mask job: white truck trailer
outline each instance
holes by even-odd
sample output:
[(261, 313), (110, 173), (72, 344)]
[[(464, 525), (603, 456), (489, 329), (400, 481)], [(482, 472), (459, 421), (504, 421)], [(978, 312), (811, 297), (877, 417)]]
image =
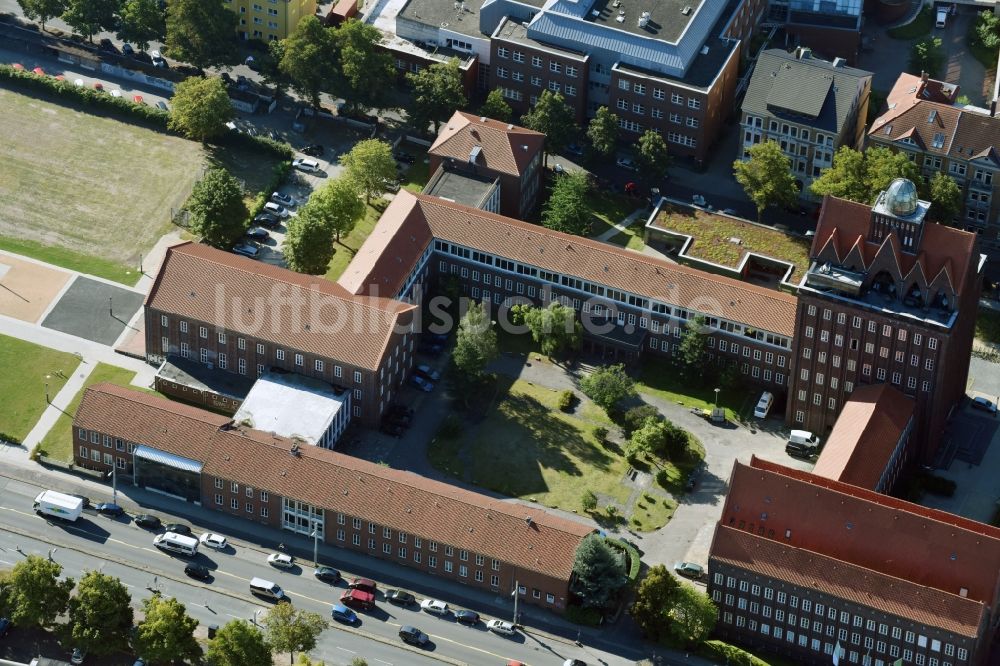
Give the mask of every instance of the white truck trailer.
[(33, 509), (40, 515), (66, 520), (71, 522), (75, 521), (81, 516), (83, 508), (83, 499), (51, 490), (47, 490), (38, 494), (35, 499)]

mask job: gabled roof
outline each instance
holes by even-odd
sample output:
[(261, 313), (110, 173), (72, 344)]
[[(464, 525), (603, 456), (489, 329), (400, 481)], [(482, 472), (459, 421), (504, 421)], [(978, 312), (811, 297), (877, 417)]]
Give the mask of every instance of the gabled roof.
[(900, 438), (913, 416), (915, 404), (913, 400), (888, 384), (876, 384), (858, 386), (844, 404), (841, 412), (813, 470), (813, 474), (868, 489), (874, 490)]
[(887, 105), (901, 99), (915, 96), (923, 100), (945, 104), (953, 104), (958, 96), (959, 88), (958, 84), (953, 84), (942, 81), (909, 74), (904, 72), (899, 75), (887, 97)]
[(403, 314), (413, 309), (412, 305), (387, 298), (354, 295), (340, 285), (316, 276), (305, 275), (202, 245), (188, 242), (169, 248), (146, 300), (146, 306), (168, 314), (213, 324), (231, 332), (256, 337), (274, 344), (337, 359), (357, 367), (376, 370), (395, 326)]
[[(940, 511), (920, 506), (844, 483), (753, 458), (748, 466), (736, 460), (720, 522), (722, 526), (750, 531), (788, 547), (804, 550), (953, 595), (964, 596), (992, 607), (995, 603), (1000, 570), (1000, 529)], [(878, 589), (858, 589), (873, 594), (884, 592)]]
[(950, 158), (970, 161), (978, 158), (987, 160), (987, 165), (995, 168), (1000, 166), (1000, 157), (997, 152), (1000, 147), (1000, 118), (993, 117), (970, 111), (962, 111), (958, 127), (951, 145)]
[(460, 111), (456, 111), (440, 132), (428, 152), (433, 155), (445, 158), (450, 158), (462, 163), (468, 163), (475, 150), (477, 166), (497, 172), (519, 176), (526, 170), (531, 161), (543, 148), (546, 135), (525, 128)]
[(319, 447), (298, 446), (298, 456), (292, 453), (293, 440), (233, 425), (228, 419), (148, 393), (104, 383), (87, 388), (77, 412), (73, 426), (104, 433), (202, 462), (204, 475), (233, 481), (278, 495), (368, 520), (397, 531), (440, 542), (562, 580), (569, 580), (577, 547), (593, 528), (532, 507), (506, 502), (406, 472), (390, 468)]
[(981, 602), (927, 587), (845, 562), (810, 550), (794, 547), (744, 531), (719, 524), (716, 529), (709, 556), (710, 563), (719, 562), (777, 580), (847, 600), (858, 605), (973, 638), (977, 636), (987, 607)]
[(961, 109), (949, 105), (926, 101), (914, 96), (910, 96), (890, 103), (890, 109), (874, 121), (868, 135), (872, 140), (882, 143), (893, 143), (907, 137), (927, 152), (944, 155), (950, 152), (959, 123), (959, 119), (963, 114)]

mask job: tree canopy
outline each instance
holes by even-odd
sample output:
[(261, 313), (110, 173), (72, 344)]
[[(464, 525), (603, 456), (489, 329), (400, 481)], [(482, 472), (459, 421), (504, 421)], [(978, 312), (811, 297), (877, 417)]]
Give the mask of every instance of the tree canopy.
[(329, 181), (318, 189), (314, 191), (300, 210), (300, 215), (305, 211), (323, 221), (333, 232), (335, 242), (339, 242), (342, 235), (349, 234), (366, 213), (365, 203), (360, 199), (359, 190), (355, 182), (347, 177), (339, 177)]
[(50, 19), (61, 15), (65, 8), (65, 4), (64, 0), (17, 0), (26, 18), (33, 21), (39, 20), (44, 31), (46, 21)]
[(542, 353), (549, 357), (556, 355), (564, 351), (578, 348), (582, 340), (582, 325), (577, 319), (574, 309), (552, 300), (547, 308), (528, 307), (524, 312), (524, 322), (531, 332), (533, 340), (541, 346)]
[(575, 112), (565, 101), (564, 95), (545, 89), (531, 111), (522, 117), (522, 124), (527, 128), (545, 134), (545, 148), (546, 154), (559, 153), (566, 147), (578, 130), (575, 120)]
[(187, 205), (190, 216), (190, 228), (208, 244), (221, 249), (227, 249), (246, 232), (249, 212), (243, 200), (243, 187), (225, 168), (214, 168), (207, 171), (202, 179), (194, 186)]
[(703, 377), (703, 367), (705, 355), (707, 351), (708, 338), (705, 319), (703, 315), (698, 315), (689, 320), (684, 328), (679, 348), (678, 360), (682, 365), (687, 376), (692, 379)]
[(669, 612), (680, 583), (663, 564), (657, 564), (650, 568), (637, 586), (634, 601), (629, 612), (646, 637), (657, 642), (668, 635), (670, 621)]
[(288, 268), (294, 271), (314, 275), (322, 275), (328, 270), (329, 264), (335, 252), (333, 229), (316, 209), (303, 206), (298, 215), (289, 219), (283, 249)]
[(185, 606), (173, 597), (164, 597), (155, 593), (152, 597), (143, 600), (144, 618), (137, 628), (136, 635), (136, 644), (139, 651), (151, 664), (172, 664), (178, 661), (199, 661), (202, 655), (202, 649), (193, 634), (199, 622), (187, 615)]
[(648, 183), (658, 183), (666, 177), (672, 161), (666, 143), (661, 135), (651, 130), (647, 130), (640, 137), (636, 154), (636, 162), (640, 169), (641, 178)]
[(290, 36), (283, 41), (283, 47), (279, 67), (287, 78), (293, 90), (308, 100), (314, 108), (320, 108), (320, 93), (331, 92), (337, 73), (337, 48), (334, 38), (334, 31), (327, 30), (314, 15), (301, 19)]
[(600, 366), (579, 381), (582, 392), (608, 413), (621, 401), (636, 395), (635, 382), (627, 373), (623, 364), (618, 364), (607, 366)]
[(333, 31), (333, 41), (337, 49), (338, 58), (339, 88), (348, 105), (359, 111), (383, 107), (393, 87), (395, 76), (395, 69), (392, 56), (379, 45), (382, 35), (381, 31), (374, 26), (358, 20), (349, 19)]
[(542, 225), (550, 229), (580, 236), (588, 236), (591, 230), (592, 214), (587, 198), (589, 187), (587, 174), (582, 171), (572, 171), (556, 175), (550, 195), (543, 208), (542, 215)]
[(628, 451), (633, 455), (653, 455), (663, 458), (678, 458), (683, 454), (688, 443), (688, 435), (685, 431), (668, 420), (662, 419), (649, 419), (637, 429), (632, 432), (629, 440)]
[(714, 629), (718, 618), (718, 609), (706, 593), (689, 585), (681, 585), (674, 591), (671, 607), (669, 611), (670, 622), (668, 626), (668, 633), (677, 641), (689, 646), (698, 645), (709, 637)]
[(620, 131), (619, 117), (606, 106), (600, 106), (589, 124), (587, 130), (587, 136), (590, 141), (593, 151), (597, 156), (608, 157), (614, 152)]
[(480, 115), (503, 122), (509, 122), (512, 116), (512, 109), (504, 97), (500, 89), (496, 88), (489, 92), (485, 101), (480, 110)]
[(766, 141), (750, 147), (750, 157), (748, 161), (736, 160), (733, 164), (735, 178), (756, 206), (759, 221), (765, 208), (770, 205), (792, 205), (798, 197), (798, 188), (791, 170), (791, 162), (776, 142)]
[(498, 354), (497, 334), (487, 314), (483, 304), (472, 302), (460, 321), (452, 357), (456, 367), (465, 375), (473, 379), (482, 378), (486, 367)]
[(240, 60), (237, 45), (237, 35), (238, 17), (235, 11), (229, 10), (220, 0), (170, 0), (167, 6), (166, 35), (166, 48), (172, 58), (190, 63), (198, 68), (217, 67), (236, 64)]
[(120, 21), (117, 35), (120, 40), (133, 43), (141, 51), (147, 51), (150, 41), (161, 41), (165, 39), (166, 29), (165, 13), (160, 8), (158, 0), (126, 0), (119, 15)]
[(932, 78), (937, 76), (945, 62), (945, 56), (941, 38), (929, 36), (913, 44), (911, 48), (908, 71), (912, 74), (919, 75), (923, 72), (927, 72)]
[(366, 203), (370, 201), (372, 197), (382, 194), (386, 190), (388, 183), (396, 179), (397, 165), (392, 153), (391, 146), (384, 141), (377, 139), (368, 139), (359, 142), (347, 153), (341, 156), (340, 162), (345, 168), (345, 176), (366, 198)]
[(233, 619), (221, 627), (216, 633), (215, 637), (209, 640), (206, 656), (208, 663), (212, 666), (272, 666), (271, 649), (260, 630), (245, 620)]
[(76, 583), (70, 578), (59, 580), (63, 567), (57, 563), (35, 555), (29, 555), (23, 560), (15, 564), (5, 582), (4, 600), (10, 611), (10, 619), (15, 625), (46, 628), (52, 626), (56, 618), (65, 611), (70, 593)]
[(834, 155), (832, 166), (824, 170), (811, 186), (811, 191), (818, 196), (830, 195), (870, 205), (874, 202), (879, 193), (886, 189), (893, 180), (900, 177), (909, 179), (915, 183), (923, 182), (919, 168), (907, 158), (905, 154), (885, 147), (876, 146), (869, 148), (863, 153), (843, 145)]
[(929, 215), (933, 219), (944, 224), (953, 224), (962, 209), (962, 189), (951, 176), (940, 171), (935, 173), (929, 184), (929, 196), (931, 204)]
[(226, 131), (226, 124), (234, 115), (227, 91), (221, 78), (217, 77), (190, 77), (176, 84), (172, 98), (168, 126), (192, 139), (203, 142)]
[(89, 571), (81, 578), (75, 594), (69, 602), (69, 632), (74, 645), (94, 655), (108, 655), (128, 648), (130, 632), (134, 617), (129, 590), (118, 578), (95, 571)]
[(64, 10), (61, 17), (74, 31), (92, 41), (93, 35), (104, 30), (113, 30), (116, 25), (116, 16), (120, 8), (120, 0), (64, 0)]
[(407, 73), (407, 79), (414, 89), (413, 99), (408, 112), (410, 124), (421, 133), (426, 132), (428, 124), (432, 124), (434, 135), (438, 133), (440, 124), (445, 121), (457, 110), (463, 108), (467, 105), (459, 62), (455, 57), (444, 63), (436, 63), (422, 69), (416, 73)]
[(602, 608), (610, 599), (612, 595), (624, 585), (627, 579), (622, 553), (611, 548), (602, 536), (591, 534), (582, 541), (575, 554), (573, 570), (574, 576), (570, 589), (581, 598), (584, 607)]
[(274, 606), (266, 615), (264, 621), (265, 631), (268, 641), (275, 651), (288, 652), (293, 660), (295, 652), (307, 652), (315, 648), (319, 636), (328, 624), (323, 617), (317, 613), (295, 608), (290, 604), (282, 603)]

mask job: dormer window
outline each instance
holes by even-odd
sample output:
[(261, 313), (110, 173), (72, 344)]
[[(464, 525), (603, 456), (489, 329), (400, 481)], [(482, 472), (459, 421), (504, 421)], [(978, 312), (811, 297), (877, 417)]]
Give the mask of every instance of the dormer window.
[(943, 149), (944, 137), (943, 133), (937, 132), (934, 135), (932, 143), (932, 147), (936, 149)]

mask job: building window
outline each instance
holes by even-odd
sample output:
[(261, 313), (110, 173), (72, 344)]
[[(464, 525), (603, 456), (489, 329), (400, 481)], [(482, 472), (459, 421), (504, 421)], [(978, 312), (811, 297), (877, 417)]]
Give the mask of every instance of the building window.
[(208, 335), (208, 331), (207, 327), (203, 326), (199, 326), (199, 337), (205, 339), (207, 339)]

